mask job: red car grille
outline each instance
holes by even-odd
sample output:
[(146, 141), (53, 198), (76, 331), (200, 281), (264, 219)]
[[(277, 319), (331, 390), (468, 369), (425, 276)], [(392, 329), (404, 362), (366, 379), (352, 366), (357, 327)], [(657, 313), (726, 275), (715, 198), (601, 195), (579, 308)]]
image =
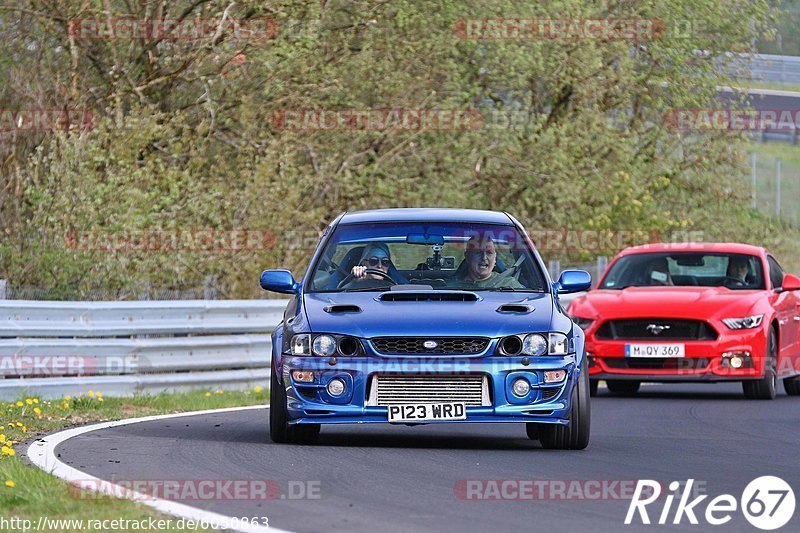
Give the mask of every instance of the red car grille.
[(600, 326), (595, 334), (596, 338), (600, 340), (716, 340), (718, 335), (715, 329), (704, 321), (680, 319), (656, 319), (620, 319), (607, 321)]

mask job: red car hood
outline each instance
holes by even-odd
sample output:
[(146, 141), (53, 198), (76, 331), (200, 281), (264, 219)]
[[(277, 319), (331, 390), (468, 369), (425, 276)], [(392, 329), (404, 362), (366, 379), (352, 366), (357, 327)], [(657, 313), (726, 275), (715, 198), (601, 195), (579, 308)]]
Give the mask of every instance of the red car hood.
[(592, 319), (602, 318), (607, 319), (631, 317), (654, 318), (691, 318), (695, 319), (722, 318), (745, 316), (758, 300), (765, 297), (765, 290), (733, 290), (722, 287), (630, 287), (620, 290), (595, 290), (575, 299), (569, 306), (569, 315)]

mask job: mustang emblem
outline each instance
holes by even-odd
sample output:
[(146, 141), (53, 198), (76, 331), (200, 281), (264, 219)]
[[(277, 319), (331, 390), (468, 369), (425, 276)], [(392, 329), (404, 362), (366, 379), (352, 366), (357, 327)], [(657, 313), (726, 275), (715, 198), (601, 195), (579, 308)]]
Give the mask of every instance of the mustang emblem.
[(672, 327), (670, 325), (650, 324), (645, 327), (651, 334), (655, 336), (660, 335), (663, 331), (668, 330)]
[(431, 340), (427, 340), (423, 342), (423, 347), (427, 349), (435, 349), (438, 345), (437, 341)]

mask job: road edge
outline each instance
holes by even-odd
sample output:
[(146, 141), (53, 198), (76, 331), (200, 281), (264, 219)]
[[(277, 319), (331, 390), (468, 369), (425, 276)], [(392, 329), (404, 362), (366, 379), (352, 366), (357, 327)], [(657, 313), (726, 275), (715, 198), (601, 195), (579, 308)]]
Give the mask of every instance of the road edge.
[[(78, 482), (93, 482), (98, 492), (115, 497), (125, 494), (125, 498), (150, 507), (162, 513), (186, 519), (216, 523), (230, 523), (232, 517), (200, 509), (181, 503), (162, 499), (139, 493), (83, 472), (62, 462), (55, 453), (56, 447), (69, 439), (94, 431), (139, 423), (183, 417), (217, 413), (240, 411), (250, 409), (268, 409), (268, 406), (243, 406), (228, 408), (212, 409), (124, 419), (97, 423), (63, 430), (40, 437), (30, 443), (25, 452), (26, 456), (31, 463), (42, 470), (63, 480), (72, 485)], [(245, 533), (290, 533), (287, 531), (268, 526), (240, 524), (238, 528), (228, 527), (223, 529)]]

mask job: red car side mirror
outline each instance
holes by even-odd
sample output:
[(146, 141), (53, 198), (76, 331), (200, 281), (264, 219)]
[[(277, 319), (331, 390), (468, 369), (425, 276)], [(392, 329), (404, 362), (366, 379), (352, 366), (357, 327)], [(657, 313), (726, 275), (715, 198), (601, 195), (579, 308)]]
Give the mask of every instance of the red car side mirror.
[(784, 291), (791, 291), (800, 290), (800, 277), (796, 276), (792, 274), (785, 274), (783, 280), (782, 287)]

